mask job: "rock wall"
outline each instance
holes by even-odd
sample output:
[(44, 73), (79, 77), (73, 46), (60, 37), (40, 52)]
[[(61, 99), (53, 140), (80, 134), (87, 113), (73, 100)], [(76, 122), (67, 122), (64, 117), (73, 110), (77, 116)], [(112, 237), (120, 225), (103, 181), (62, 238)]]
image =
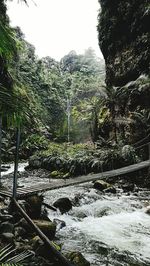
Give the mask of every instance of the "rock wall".
[[(148, 135), (150, 140), (150, 32), (149, 28), (150, 16), (150, 0), (99, 0), (101, 7), (99, 18), (98, 30), (99, 36), (99, 44), (105, 59), (106, 67), (106, 85), (113, 93), (113, 98), (109, 105), (111, 105), (110, 113), (110, 117), (109, 119), (115, 130), (115, 141), (121, 141), (132, 144), (146, 137), (148, 142)], [(112, 130), (110, 126), (109, 136), (112, 136)]]
[(150, 16), (150, 1), (148, 0), (99, 0), (101, 7), (101, 12), (99, 18), (98, 33), (99, 31), (99, 44), (105, 59), (106, 65), (106, 81), (107, 85), (112, 86), (123, 86), (128, 82), (137, 78), (142, 74), (150, 74), (150, 32), (149, 28)]

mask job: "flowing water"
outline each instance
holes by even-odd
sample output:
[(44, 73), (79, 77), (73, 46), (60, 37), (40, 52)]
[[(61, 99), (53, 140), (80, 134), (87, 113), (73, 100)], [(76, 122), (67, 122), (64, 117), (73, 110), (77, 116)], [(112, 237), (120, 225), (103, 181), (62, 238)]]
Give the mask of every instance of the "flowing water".
[[(128, 196), (119, 192), (115, 195), (104, 195), (92, 188), (92, 185), (86, 184), (57, 190), (57, 191), (46, 192), (46, 201), (51, 204), (57, 199), (61, 197), (68, 197), (76, 202), (72, 210), (67, 214), (61, 215), (59, 212), (55, 213), (50, 210), (49, 215), (50, 219), (57, 218), (66, 222), (66, 227), (58, 230), (57, 235), (63, 243), (63, 247), (64, 251), (75, 250), (81, 251), (91, 263), (91, 265), (110, 266), (146, 266), (150, 265), (150, 216), (145, 213), (145, 202), (138, 199), (139, 195), (132, 194)], [(140, 193), (140, 197), (144, 196), (149, 196), (149, 192), (144, 191)]]
[[(46, 202), (52, 205), (57, 198), (68, 197), (75, 203), (72, 209), (69, 213), (63, 215), (58, 212), (49, 211), (49, 216), (51, 220), (56, 219), (64, 220), (67, 226), (57, 231), (57, 236), (63, 244), (63, 250), (66, 251), (75, 250), (79, 251), (91, 262), (91, 266), (150, 266), (150, 215), (145, 213), (146, 205), (150, 205), (150, 191), (142, 190), (137, 193), (124, 194), (119, 188), (116, 195), (110, 194), (104, 194), (92, 188), (92, 183), (74, 186), (51, 191), (45, 193), (45, 202)], [(49, 182), (49, 180), (41, 178), (36, 174), (29, 177), (19, 178), (19, 183), (25, 186), (34, 185), (38, 183)], [(3, 182), (10, 185), (10, 177), (9, 176), (3, 179)], [(28, 164), (24, 163), (25, 164), (19, 164), (19, 171), (24, 171), (24, 167)], [(13, 170), (13, 165), (9, 170), (9, 172)], [(59, 180), (54, 180), (54, 182), (59, 182)]]

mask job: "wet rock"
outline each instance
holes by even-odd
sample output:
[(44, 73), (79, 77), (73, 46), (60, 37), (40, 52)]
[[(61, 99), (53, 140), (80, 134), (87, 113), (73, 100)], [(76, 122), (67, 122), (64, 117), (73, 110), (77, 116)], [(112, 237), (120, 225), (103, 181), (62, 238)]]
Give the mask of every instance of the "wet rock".
[(22, 220), (21, 218), (19, 222), (14, 225), (17, 227), (21, 227), (26, 230), (27, 233), (29, 233), (33, 231), (31, 228), (31, 227), (23, 217)]
[(39, 236), (35, 236), (31, 241), (32, 246), (35, 251), (39, 246), (43, 245), (43, 241), (41, 240)]
[(117, 192), (115, 187), (113, 186), (108, 188), (107, 188), (103, 190), (105, 193), (111, 193), (116, 194), (116, 192)]
[(133, 192), (134, 188), (134, 184), (132, 183), (128, 183), (123, 185), (122, 186), (123, 192)]
[(56, 229), (56, 224), (50, 221), (40, 220), (33, 220), (33, 221), (39, 228), (49, 239), (53, 239), (55, 237)]
[(51, 178), (57, 179), (58, 177), (58, 179), (63, 177), (64, 175), (64, 173), (60, 171), (52, 171), (49, 176)]
[(35, 169), (39, 169), (41, 166), (41, 159), (39, 158), (34, 158), (34, 156), (32, 157), (30, 157), (29, 162), (28, 170), (30, 168)]
[(15, 236), (21, 236), (22, 237), (26, 235), (26, 230), (24, 228), (20, 227), (16, 227), (15, 230)]
[(31, 196), (26, 199), (27, 204), (26, 205), (26, 210), (29, 216), (34, 219), (39, 218), (41, 214), (42, 203), (43, 201), (43, 196), (33, 195), (35, 196)]
[(70, 198), (62, 198), (58, 199), (57, 201), (55, 201), (53, 205), (54, 207), (59, 209), (62, 214), (67, 212), (72, 209), (72, 204), (70, 200), (68, 199)]
[(150, 215), (150, 207), (149, 205), (146, 209), (145, 213), (149, 215)]
[(13, 233), (14, 229), (14, 225), (12, 223), (8, 222), (4, 222), (0, 224), (0, 232), (3, 233)]
[(90, 266), (90, 264), (84, 257), (80, 252), (76, 251), (73, 251), (69, 253), (66, 255), (67, 258), (76, 265), (79, 266)]
[(1, 236), (2, 240), (8, 243), (13, 243), (14, 241), (14, 234), (6, 232), (7, 233), (2, 233)]
[(63, 221), (59, 219), (55, 219), (52, 221), (56, 224), (57, 230), (63, 229), (61, 228), (66, 227), (66, 223)]
[(5, 222), (5, 221), (9, 221), (13, 219), (13, 216), (8, 214), (4, 214), (0, 213), (0, 221)]
[(97, 190), (104, 191), (102, 190), (107, 189), (111, 187), (112, 186), (108, 183), (102, 180), (98, 180), (94, 182), (94, 188), (99, 189)]
[(3, 202), (4, 201), (4, 197), (0, 196), (0, 203), (2, 201)]

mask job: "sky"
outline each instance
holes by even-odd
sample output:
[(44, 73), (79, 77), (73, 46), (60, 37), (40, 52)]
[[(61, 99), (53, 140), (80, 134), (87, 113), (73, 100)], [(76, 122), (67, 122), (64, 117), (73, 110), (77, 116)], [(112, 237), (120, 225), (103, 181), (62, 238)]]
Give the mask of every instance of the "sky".
[(35, 46), (36, 50), (36, 53), (39, 57), (50, 56), (56, 59), (56, 60), (60, 60), (63, 56), (67, 54), (72, 50), (74, 50), (78, 53), (82, 53), (91, 46), (95, 51), (97, 56), (103, 58), (98, 45), (97, 22), (98, 11), (100, 7), (98, 0), (32, 0), (28, 0), (29, 6), (27, 6), (23, 3), (18, 4), (18, 0), (15, 0), (8, 2), (8, 13), (12, 26), (19, 26), (25, 35), (26, 40)]

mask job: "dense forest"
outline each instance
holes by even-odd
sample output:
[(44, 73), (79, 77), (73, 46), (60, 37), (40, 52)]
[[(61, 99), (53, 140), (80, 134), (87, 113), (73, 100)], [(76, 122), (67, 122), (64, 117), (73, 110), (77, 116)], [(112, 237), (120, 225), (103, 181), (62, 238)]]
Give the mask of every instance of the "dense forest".
[[(146, 31), (147, 33), (147, 20), (148, 14), (142, 8), (143, 16), (143, 29), (139, 28), (138, 23), (135, 18), (136, 25), (131, 21), (134, 37), (132, 41), (128, 38), (123, 47), (121, 39), (128, 34), (128, 29), (124, 30), (123, 37), (119, 37), (121, 32), (121, 28), (125, 27), (123, 17), (117, 17), (117, 15), (105, 1), (100, 1), (102, 9), (100, 16), (98, 28), (99, 36), (99, 43), (105, 58), (106, 68), (106, 84), (105, 81), (105, 65), (102, 59), (97, 58), (92, 48), (88, 48), (84, 54), (78, 54), (74, 51), (71, 51), (58, 62), (49, 56), (39, 59), (35, 52), (34, 46), (26, 41), (23, 34), (19, 28), (12, 29), (9, 24), (9, 19), (6, 12), (6, 2), (1, 0), (1, 48), (0, 52), (1, 96), (1, 121), (3, 130), (2, 133), (2, 156), (3, 160), (9, 161), (13, 159), (14, 153), (15, 127), (21, 127), (20, 158), (28, 158), (37, 151), (44, 150), (56, 143), (62, 144), (68, 142), (74, 144), (79, 144), (92, 143), (98, 147), (122, 148), (126, 144), (132, 145), (144, 138), (149, 138), (149, 127), (150, 123), (149, 106), (149, 69), (148, 65), (149, 54), (147, 49), (145, 57), (139, 55), (137, 59), (132, 55), (134, 61), (132, 69), (130, 62), (122, 58), (125, 54), (126, 44), (128, 48), (128, 53), (136, 52), (137, 50), (147, 46)], [(136, 41), (140, 34), (142, 38), (141, 47), (139, 47)], [(128, 10), (127, 17), (132, 13), (132, 5)], [(113, 23), (107, 21), (108, 15)], [(139, 13), (139, 5), (136, 12)]]
[[(11, 28), (7, 11), (7, 0), (0, 0), (0, 235), (0, 254), (0, 263), (7, 262), (17, 263), (25, 259), (29, 259), (22, 265), (73, 266), (117, 265), (122, 266), (148, 266), (150, 261), (149, 252), (149, 220), (150, 208), (149, 203), (150, 173), (149, 169), (150, 147), (150, 36), (149, 28), (150, 10), (149, 0), (98, 0), (100, 7), (97, 28), (99, 45), (105, 59), (98, 58), (91, 47), (87, 48), (83, 54), (77, 54), (75, 50), (70, 51), (58, 61), (48, 56), (40, 58), (36, 55), (35, 47), (27, 41), (20, 27)], [(7, 164), (15, 161), (15, 169), (2, 175), (2, 173), (12, 167)], [(23, 172), (18, 172), (18, 155), (23, 168)], [(88, 262), (79, 251), (80, 251), (89, 258)], [(31, 0), (21, 0), (27, 5)], [(48, 189), (52, 194), (43, 195)], [(70, 251), (71, 244), (76, 251)], [(9, 258), (15, 252), (15, 257)], [(14, 200), (7, 201), (8, 197)], [(11, 192), (13, 186), (13, 195)], [(53, 220), (49, 218), (50, 214)]]

